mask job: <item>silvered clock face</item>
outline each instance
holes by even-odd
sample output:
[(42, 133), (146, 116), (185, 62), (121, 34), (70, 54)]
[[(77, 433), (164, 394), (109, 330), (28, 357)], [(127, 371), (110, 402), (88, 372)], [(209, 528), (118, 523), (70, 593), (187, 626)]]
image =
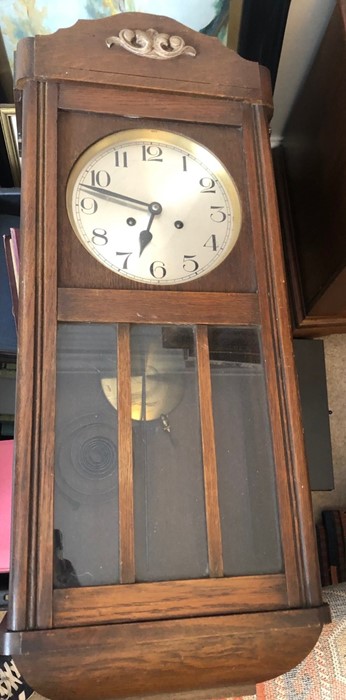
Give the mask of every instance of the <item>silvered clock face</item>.
[(134, 129), (116, 133), (99, 140), (86, 150), (75, 164), (68, 179), (66, 201), (70, 222), (81, 243), (104, 266), (125, 277), (152, 285), (180, 284), (205, 275), (218, 266), (228, 255), (237, 241), (241, 224), (241, 207), (238, 193), (232, 178), (218, 158), (201, 144), (173, 132), (147, 129)]

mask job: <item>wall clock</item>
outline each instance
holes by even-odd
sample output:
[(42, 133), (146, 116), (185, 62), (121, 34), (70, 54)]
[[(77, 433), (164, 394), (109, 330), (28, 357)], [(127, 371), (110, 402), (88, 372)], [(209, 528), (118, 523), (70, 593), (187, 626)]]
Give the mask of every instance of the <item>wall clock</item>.
[(3, 633), (3, 649), (14, 657), (27, 682), (48, 698), (64, 698), (100, 698), (151, 697), (210, 698), (253, 690), (255, 683), (277, 675), (298, 663), (315, 643), (328, 613), (322, 605), (292, 348), (268, 135), (271, 100), (267, 71), (240, 58), (217, 42), (164, 17), (132, 13), (81, 23), (52, 35), (22, 40), (17, 53), (17, 94), (23, 129), (22, 264), (19, 367), (11, 603)]

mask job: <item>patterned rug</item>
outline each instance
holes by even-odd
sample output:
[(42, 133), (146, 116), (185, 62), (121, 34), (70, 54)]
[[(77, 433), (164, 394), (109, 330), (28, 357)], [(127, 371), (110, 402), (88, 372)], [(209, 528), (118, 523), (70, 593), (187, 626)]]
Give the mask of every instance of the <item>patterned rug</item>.
[(240, 697), (236, 700), (346, 700), (346, 582), (333, 586), (322, 588), (323, 600), (330, 605), (332, 623), (325, 627), (315, 647), (303, 662), (286, 674), (265, 683), (257, 685), (256, 695)]

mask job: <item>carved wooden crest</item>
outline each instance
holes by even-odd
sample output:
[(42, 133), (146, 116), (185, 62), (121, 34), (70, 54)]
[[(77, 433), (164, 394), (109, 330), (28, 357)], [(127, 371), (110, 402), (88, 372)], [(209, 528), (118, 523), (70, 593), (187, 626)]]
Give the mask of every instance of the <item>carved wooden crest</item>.
[(106, 39), (106, 43), (109, 49), (113, 44), (118, 45), (137, 55), (160, 60), (167, 60), (185, 54), (194, 57), (197, 53), (196, 49), (191, 46), (187, 46), (181, 36), (160, 33), (152, 27), (145, 31), (137, 29), (135, 30), (125, 28), (120, 31), (118, 37), (113, 36)]

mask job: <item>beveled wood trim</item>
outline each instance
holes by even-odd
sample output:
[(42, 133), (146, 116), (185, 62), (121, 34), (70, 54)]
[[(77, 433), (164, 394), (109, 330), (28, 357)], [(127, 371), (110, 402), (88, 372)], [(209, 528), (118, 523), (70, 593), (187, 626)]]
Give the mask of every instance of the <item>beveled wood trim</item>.
[[(7, 622), (9, 629), (25, 629), (27, 622), (27, 600), (29, 565), (29, 549), (31, 545), (29, 535), (29, 503), (33, 496), (31, 479), (32, 431), (32, 412), (29, 408), (33, 405), (34, 387), (34, 354), (35, 340), (34, 336), (36, 295), (35, 286), (36, 246), (36, 212), (34, 207), (27, 206), (27, 213), (21, 224), (21, 253), (19, 310), (18, 330), (21, 340), (21, 349), (17, 361), (16, 422), (15, 430), (16, 444), (13, 483), (15, 497), (12, 504), (12, 520), (11, 565), (11, 589), (17, 592), (15, 596), (10, 595)], [(24, 131), (22, 182), (22, 204), (35, 200), (37, 157), (37, 116), (35, 107), (37, 98), (37, 86), (31, 83), (23, 95), (24, 106), (27, 116)], [(30, 169), (25, 165), (30, 163)]]
[(119, 549), (120, 571), (120, 582), (124, 584), (133, 583), (135, 579), (134, 529), (133, 464), (132, 430), (131, 411), (131, 378), (130, 331), (128, 323), (118, 325), (117, 342), (118, 422), (118, 462), (119, 484)]
[(59, 92), (59, 108), (65, 110), (83, 111), (122, 116), (126, 114), (137, 117), (155, 118), (206, 123), (213, 123), (237, 127), (241, 125), (243, 108), (242, 104), (228, 99), (219, 100), (197, 95), (193, 101), (187, 100), (185, 95), (155, 92), (148, 90), (131, 91), (120, 88), (115, 91), (113, 87), (106, 87), (102, 85), (84, 86), (62, 83)]
[[(255, 236), (254, 240), (263, 333), (263, 351), (267, 370), (269, 407), (272, 425), (276, 428), (273, 444), (276, 465), (282, 539), (289, 604), (293, 607), (301, 605), (319, 605), (321, 601), (321, 592), (308, 477), (293, 349), (280, 229), (272, 162), (270, 155), (268, 125), (262, 109), (256, 105), (251, 111), (252, 126), (247, 120), (244, 137), (247, 141), (248, 167), (256, 169), (261, 186), (259, 192), (261, 203), (259, 208), (258, 191), (250, 186), (251, 211), (254, 218), (254, 229), (262, 228), (263, 236)], [(252, 143), (251, 128), (254, 138)]]
[(218, 494), (218, 479), (214, 427), (212, 393), (211, 384), (208, 334), (208, 327), (200, 324), (196, 329), (196, 347), (198, 378), (199, 404), (203, 463), (204, 473), (204, 484), (206, 515), (209, 571), (211, 577), (223, 577), (223, 563), (222, 540)]
[(53, 527), (54, 518), (53, 507), (54, 485), (55, 441), (56, 338), (57, 271), (56, 252), (57, 224), (56, 195), (57, 141), (56, 119), (57, 109), (57, 86), (53, 84), (41, 84), (39, 89), (41, 106), (40, 139), (38, 157), (45, 166), (40, 170), (42, 179), (38, 184), (38, 220), (39, 236), (42, 243), (40, 266), (38, 272), (42, 310), (39, 345), (36, 349), (40, 364), (41, 402), (38, 406), (37, 427), (39, 434), (38, 456), (37, 543), (36, 575), (33, 581), (36, 600), (36, 614), (35, 627), (46, 628), (52, 625), (53, 553)]
[(316, 316), (310, 314), (304, 318), (294, 330), (294, 337), (299, 338), (313, 338), (320, 337), (332, 334), (342, 334), (346, 333), (346, 317), (322, 316)]
[(132, 585), (104, 586), (63, 589), (55, 589), (54, 594), (54, 627), (65, 627), (95, 624), (95, 609), (97, 609), (97, 623), (131, 622), (149, 619), (177, 618), (185, 616), (191, 616), (247, 612), (255, 610), (272, 610), (288, 608), (285, 578), (283, 574), (259, 576), (192, 580), (168, 582), (138, 583)]
[(247, 293), (228, 293), (184, 292), (160, 291), (159, 295), (154, 291), (79, 289), (59, 288), (58, 293), (58, 320), (67, 322), (142, 323), (159, 323), (215, 324), (240, 326), (260, 323), (258, 298), (257, 294)]

